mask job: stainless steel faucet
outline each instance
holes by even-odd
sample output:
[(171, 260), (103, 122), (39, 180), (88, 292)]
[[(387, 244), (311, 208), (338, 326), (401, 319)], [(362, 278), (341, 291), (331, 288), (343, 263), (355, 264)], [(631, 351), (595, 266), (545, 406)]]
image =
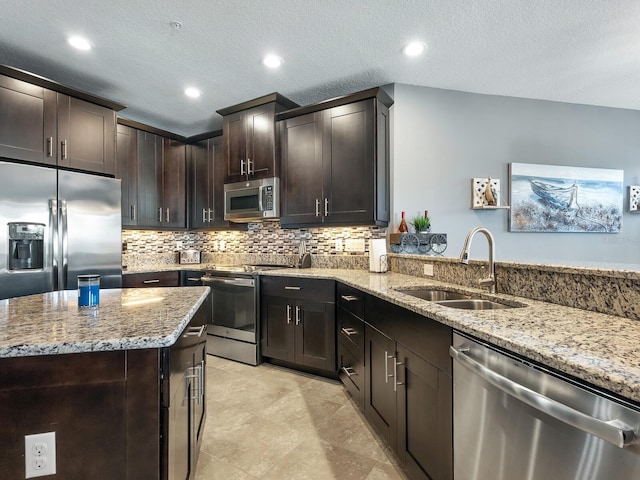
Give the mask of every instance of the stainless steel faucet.
[(483, 234), (487, 239), (489, 247), (489, 263), (490, 277), (478, 280), (479, 285), (488, 288), (490, 293), (496, 293), (496, 282), (494, 258), (495, 254), (494, 239), (491, 233), (485, 227), (474, 227), (468, 234), (465, 240), (463, 248), (460, 257), (460, 262), (467, 265), (469, 261), (470, 248), (472, 240), (475, 234), (479, 232)]

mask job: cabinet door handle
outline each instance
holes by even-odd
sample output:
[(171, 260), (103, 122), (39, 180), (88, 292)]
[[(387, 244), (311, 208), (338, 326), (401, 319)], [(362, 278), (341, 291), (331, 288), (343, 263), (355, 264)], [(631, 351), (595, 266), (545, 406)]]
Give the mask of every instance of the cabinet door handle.
[(252, 169), (252, 163), (253, 163), (248, 157), (247, 160), (247, 175), (250, 175), (254, 173), (254, 172)]
[(343, 328), (345, 327), (341, 328), (341, 331), (348, 336), (349, 336), (359, 333), (353, 328)]
[(241, 168), (241, 175), (245, 175), (245, 163), (243, 159), (240, 160)]
[(151, 284), (160, 283), (160, 280), (158, 279), (152, 279), (148, 280), (144, 280), (143, 283), (144, 284)]
[(212, 222), (213, 213), (213, 209), (208, 209), (208, 222)]
[(320, 216), (320, 210), (319, 212), (320, 206), (320, 201), (321, 200), (317, 199), (315, 201), (315, 215), (316, 217)]
[(328, 198), (325, 198), (324, 201), (324, 214), (325, 216), (329, 216), (329, 202)]
[(159, 208), (158, 211), (158, 222), (162, 223), (162, 208)]
[(301, 310), (299, 305), (296, 305), (295, 310), (296, 320), (295, 318), (296, 325), (297, 327), (300, 323), (300, 312)]
[(394, 392), (397, 392), (397, 386), (402, 384), (403, 386), (404, 382), (398, 382), (397, 379), (397, 367), (400, 365), (404, 365), (403, 361), (402, 363), (397, 361), (397, 357), (393, 357), (394, 367), (393, 367), (394, 387)]
[(52, 157), (53, 155), (53, 137), (49, 137), (47, 138), (46, 153), (47, 157)]
[(341, 369), (349, 378), (352, 376), (356, 376), (358, 375), (352, 367), (342, 367)]
[(66, 139), (61, 142), (61, 159), (63, 160), (67, 159), (67, 154), (68, 142)]
[(131, 212), (130, 217), (131, 220), (134, 221), (136, 220), (136, 207), (135, 205), (131, 205), (130, 212)]
[(203, 208), (202, 211), (202, 222), (205, 223), (207, 222), (207, 218), (206, 209)]
[(188, 277), (187, 280), (189, 281), (200, 282), (202, 281), (202, 277)]
[(196, 336), (199, 338), (201, 337), (206, 328), (206, 325), (203, 325), (199, 327), (195, 326), (196, 327), (189, 327), (189, 331), (184, 335), (186, 336)]
[(355, 301), (359, 300), (359, 298), (355, 296), (351, 295), (341, 295), (341, 298), (346, 301), (349, 302)]
[(170, 209), (168, 208), (166, 208), (166, 215), (165, 213), (166, 222), (169, 223), (170, 221)]
[(384, 358), (385, 364), (385, 383), (389, 384), (389, 378), (393, 377), (394, 375), (393, 374), (389, 374), (388, 365), (388, 359), (394, 358), (396, 358), (391, 355), (388, 354), (388, 350), (384, 352), (385, 360)]
[(297, 290), (297, 291), (301, 290), (301, 287), (299, 286), (284, 286), (285, 290)]
[(287, 324), (290, 324), (291, 322), (291, 306), (289, 305), (286, 306), (287, 310)]

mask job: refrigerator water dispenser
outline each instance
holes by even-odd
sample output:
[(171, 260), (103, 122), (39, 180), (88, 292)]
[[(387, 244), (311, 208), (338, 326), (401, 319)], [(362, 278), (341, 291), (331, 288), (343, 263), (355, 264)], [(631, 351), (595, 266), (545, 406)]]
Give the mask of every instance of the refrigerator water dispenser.
[(8, 223), (9, 231), (9, 255), (8, 270), (25, 270), (42, 269), (44, 265), (44, 239), (45, 225), (40, 223), (30, 223), (13, 222)]

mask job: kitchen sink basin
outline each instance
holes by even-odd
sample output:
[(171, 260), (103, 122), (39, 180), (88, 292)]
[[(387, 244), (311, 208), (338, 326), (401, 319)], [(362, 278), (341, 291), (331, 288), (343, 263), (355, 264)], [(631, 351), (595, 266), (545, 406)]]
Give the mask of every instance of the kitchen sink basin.
[(395, 291), (418, 298), (425, 300), (432, 301), (466, 300), (471, 298), (471, 296), (453, 291), (438, 289), (399, 289)]
[(454, 300), (436, 301), (437, 304), (453, 308), (471, 310), (490, 310), (510, 308), (515, 308), (515, 306), (484, 299), (466, 298), (467, 299)]

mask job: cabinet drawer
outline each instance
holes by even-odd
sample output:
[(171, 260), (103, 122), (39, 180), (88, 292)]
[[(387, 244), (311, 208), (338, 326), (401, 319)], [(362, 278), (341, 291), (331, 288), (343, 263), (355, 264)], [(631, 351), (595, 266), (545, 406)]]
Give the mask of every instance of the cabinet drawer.
[(362, 356), (356, 356), (347, 346), (341, 337), (338, 343), (338, 373), (341, 381), (356, 403), (362, 408), (364, 399), (364, 360)]
[(341, 308), (338, 308), (338, 339), (347, 346), (357, 355), (363, 357), (364, 355), (364, 325), (363, 321)]
[(180, 271), (174, 271), (156, 272), (133, 274), (127, 274), (123, 275), (123, 288), (141, 288), (145, 287), (180, 286)]
[(331, 303), (335, 303), (335, 284), (334, 280), (315, 279), (291, 277), (273, 277), (263, 276), (261, 279), (261, 294), (266, 295), (309, 300)]
[(339, 283), (338, 282), (337, 287), (336, 299), (338, 306), (352, 313), (359, 318), (364, 320), (365, 300), (365, 293), (352, 287)]

